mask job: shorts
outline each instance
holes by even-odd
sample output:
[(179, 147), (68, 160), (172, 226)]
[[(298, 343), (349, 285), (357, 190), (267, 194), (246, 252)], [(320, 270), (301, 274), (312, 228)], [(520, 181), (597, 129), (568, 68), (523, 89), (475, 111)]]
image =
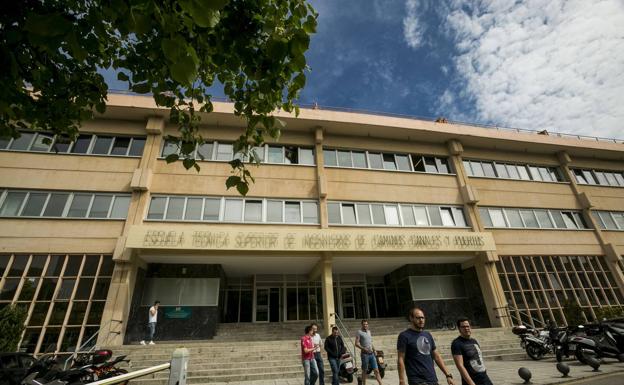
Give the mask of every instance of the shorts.
[(373, 370), (378, 368), (376, 357), (375, 355), (371, 353), (372, 354), (361, 354), (362, 370), (366, 370), (371, 369)]

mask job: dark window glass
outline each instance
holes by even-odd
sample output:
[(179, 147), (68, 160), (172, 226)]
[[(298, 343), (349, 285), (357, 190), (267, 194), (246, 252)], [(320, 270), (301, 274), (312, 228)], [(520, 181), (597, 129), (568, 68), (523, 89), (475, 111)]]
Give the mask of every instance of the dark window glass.
[(8, 265), (10, 258), (10, 256), (8, 255), (0, 255), (0, 276), (2, 276)]
[[(422, 156), (412, 155), (412, 160), (414, 167), (414, 171), (423, 172), (425, 172), (425, 166), (424, 161)], [(470, 170), (468, 175), (472, 175), (472, 172), (470, 168), (467, 168), (467, 170)]]
[(95, 276), (99, 264), (100, 256), (98, 255), (87, 255), (84, 264), (82, 272), (81, 271), (81, 276)]
[(434, 157), (424, 157), (425, 165), (425, 171), (428, 172), (433, 173), (437, 173), (438, 170), (437, 169), (436, 162)]
[[(128, 151), (128, 149), (130, 145), (130, 138), (126, 137), (115, 137), (113, 146), (111, 151), (111, 155), (126, 155)], [(97, 147), (97, 143), (96, 141), (96, 145)]]
[(22, 132), (19, 138), (13, 140), (11, 144), (10, 149), (15, 150), (27, 150), (30, 146), (30, 144), (34, 136), (34, 133), (32, 133)]
[(62, 325), (64, 321), (65, 315), (66, 315), (69, 304), (68, 302), (54, 302), (52, 313), (49, 321), (49, 325)]
[(54, 352), (56, 348), (60, 333), (60, 328), (56, 327), (57, 328), (47, 328), (44, 335), (43, 340), (41, 347), (41, 351), (45, 353)]
[(67, 153), (68, 150), (71, 144), (71, 141), (68, 136), (63, 135), (61, 136), (57, 135), (53, 144), (51, 148), (50, 147), (50, 152), (59, 153)]
[(74, 299), (77, 300), (88, 300), (90, 296), (92, 287), (93, 287), (94, 279), (92, 278), (81, 278), (78, 285), (76, 293)]
[(42, 326), (46, 316), (51, 302), (36, 302), (29, 322), (29, 326)]
[(74, 327), (72, 328), (66, 328), (63, 336), (60, 348), (60, 352), (72, 352), (78, 347), (77, 343), (80, 333), (81, 327)]
[(110, 256), (105, 256), (104, 258), (103, 256), (101, 267), (100, 266), (99, 276), (112, 276), (113, 271), (114, 267), (114, 262)]
[(58, 280), (58, 278), (44, 278), (37, 297), (37, 301), (47, 301), (51, 300), (54, 294)]
[(14, 297), (21, 278), (7, 278), (4, 283), (3, 287), (0, 291), (0, 300), (5, 300), (11, 301)]
[(76, 279), (63, 279), (60, 287), (56, 297), (56, 300), (66, 300), (70, 299), (76, 283)]
[(148, 213), (147, 219), (163, 219), (166, 203), (166, 197), (152, 197)]
[(87, 319), (87, 324), (99, 325), (103, 311), (105, 302), (103, 301), (95, 301), (91, 303), (91, 305)]
[(83, 256), (79, 255), (70, 255), (67, 262), (63, 276), (67, 277), (68, 276), (77, 276), (81, 265), (82, 263)]
[(31, 261), (27, 275), (28, 276), (32, 277), (37, 276), (41, 276), (45, 263), (47, 259), (47, 255), (34, 255), (31, 260)]
[(32, 191), (29, 195), (23, 210), (22, 211), (21, 216), (40, 216), (44, 205), (48, 195), (47, 193), (32, 193)]
[(107, 296), (110, 282), (110, 279), (106, 278), (98, 278), (94, 289), (93, 298), (95, 300), (105, 300)]
[(91, 200), (92, 194), (74, 194), (72, 202), (69, 210), (67, 216), (70, 217), (78, 217), (82, 218), (86, 217), (87, 211)]
[(145, 139), (143, 138), (133, 138), (132, 141), (128, 155), (131, 156), (142, 156), (144, 147), (145, 145)]
[(298, 148), (296, 147), (288, 146), (290, 147), (285, 147), (285, 163), (288, 164), (297, 164), (299, 163), (298, 156)]
[(91, 143), (92, 135), (79, 135), (75, 142), (74, 143), (70, 152), (73, 153), (85, 154), (88, 152), (90, 143)]
[(65, 193), (52, 193), (43, 214), (44, 217), (61, 217), (63, 213), (69, 194)]
[(328, 206), (328, 222), (332, 224), (339, 224), (341, 223), (340, 204), (338, 203), (328, 203), (327, 208)]
[(38, 328), (32, 329), (34, 328), (27, 328), (21, 343), (20, 346), (20, 350), (29, 353), (34, 353), (38, 340), (39, 336), (42, 330)]
[(448, 164), (448, 160), (444, 158), (436, 158), (436, 161), (439, 173), (446, 173), (446, 174), (450, 173), (450, 168)]
[(219, 218), (220, 204), (221, 200), (219, 199), (205, 199), (205, 204), (203, 218), (205, 220), (218, 220)]
[(394, 154), (389, 154), (385, 153), (384, 155), (383, 153), (383, 159), (384, 169), (389, 170), (396, 170), (397, 168), (394, 157)]
[(7, 148), (7, 146), (11, 139), (10, 138), (0, 137), (0, 150), (3, 150)]
[[(84, 319), (88, 302), (84, 302), (74, 302), (73, 303), (69, 317), (68, 322), (69, 325), (81, 325)], [(78, 297), (78, 292), (77, 295)]]
[(29, 256), (27, 255), (15, 255), (14, 258), (13, 262), (9, 271), (8, 274), (9, 277), (20, 277), (22, 276), (29, 258)]
[(105, 218), (108, 216), (108, 212), (112, 201), (112, 196), (108, 195), (95, 195), (89, 214), (89, 218)]
[(59, 276), (63, 265), (65, 260), (65, 256), (59, 255), (52, 255), (49, 262), (45, 276)]
[(8, 192), (2, 205), (0, 209), (0, 216), (16, 216), (19, 212), (25, 197), (26, 197), (26, 193), (22, 192)]
[(115, 218), (126, 219), (128, 211), (130, 202), (130, 196), (115, 196), (115, 197), (109, 218)]
[(112, 142), (113, 141), (113, 137), (105, 136), (99, 136), (99, 134), (96, 138), (95, 143), (91, 152), (92, 154), (96, 154), (105, 155), (109, 153)]

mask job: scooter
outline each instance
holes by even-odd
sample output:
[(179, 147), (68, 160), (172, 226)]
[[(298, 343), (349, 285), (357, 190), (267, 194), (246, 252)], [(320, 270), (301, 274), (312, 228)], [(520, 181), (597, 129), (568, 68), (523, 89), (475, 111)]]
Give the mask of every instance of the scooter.
[(528, 326), (522, 325), (518, 325), (520, 326), (514, 326), (512, 329), (512, 333), (518, 336), (521, 340), (520, 345), (522, 349), (526, 348), (527, 341), (526, 343), (526, 338), (530, 336), (535, 335), (535, 329), (531, 328), (526, 327)]
[(558, 333), (557, 340), (554, 345), (555, 353), (557, 362), (562, 362), (564, 358), (574, 357), (576, 349), (576, 345), (572, 338), (579, 336), (583, 336), (585, 332), (583, 324), (578, 326), (568, 327), (564, 329)]
[(620, 362), (624, 362), (624, 322), (612, 321), (604, 321), (597, 324), (586, 325), (585, 327), (588, 331), (586, 336), (574, 336), (571, 341), (576, 345), (575, 352), (576, 358), (582, 363), (587, 364), (585, 356), (592, 355), (598, 359), (605, 358), (617, 358)]
[(352, 384), (354, 376), (358, 369), (355, 366), (354, 360), (350, 353), (345, 353), (341, 355), (339, 363), (339, 376), (342, 380)]
[(28, 373), (21, 382), (22, 385), (81, 385), (94, 381), (93, 371), (89, 365), (76, 368), (71, 368), (67, 370), (62, 370), (54, 357), (44, 356), (37, 361), (30, 369)]

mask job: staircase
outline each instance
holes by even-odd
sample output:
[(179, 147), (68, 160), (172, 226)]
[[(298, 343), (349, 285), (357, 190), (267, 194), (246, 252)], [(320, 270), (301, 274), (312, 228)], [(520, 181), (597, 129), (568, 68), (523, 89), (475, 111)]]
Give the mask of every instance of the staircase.
[[(129, 345), (113, 348), (114, 354), (127, 354), (132, 361), (132, 370), (153, 366), (169, 361), (175, 348), (186, 347), (190, 352), (190, 361), (187, 376), (188, 384), (231, 383), (245, 381), (292, 379), (303, 378), (303, 371), (300, 360), (299, 338), (303, 333), (306, 323), (298, 322), (255, 324), (221, 324), (214, 339), (206, 341), (161, 342), (151, 346)], [(473, 337), (479, 341), (486, 362), (493, 360), (511, 360), (524, 358), (525, 354), (519, 345), (519, 340), (509, 329), (497, 328), (473, 329)], [(384, 352), (389, 371), (396, 370), (396, 345), (397, 335), (408, 326), (404, 319), (391, 318), (369, 320), (375, 348)], [(450, 350), (451, 341), (459, 335), (457, 331), (430, 330), (434, 336), (438, 350), (448, 365), (453, 365)], [(167, 385), (168, 370), (131, 381), (136, 385)], [(346, 321), (345, 325), (352, 337), (360, 326), (359, 321)], [(331, 373), (329, 363), (325, 359), (325, 373), (329, 384)], [(352, 346), (343, 335), (348, 348)], [(359, 353), (357, 359), (359, 367)]]

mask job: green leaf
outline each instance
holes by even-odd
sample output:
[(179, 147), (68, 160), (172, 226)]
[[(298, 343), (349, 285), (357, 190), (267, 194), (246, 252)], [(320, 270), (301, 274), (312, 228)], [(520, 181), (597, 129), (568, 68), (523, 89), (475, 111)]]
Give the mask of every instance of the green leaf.
[(60, 13), (46, 14), (34, 14), (29, 14), (24, 27), (25, 30), (36, 35), (50, 37), (62, 35), (68, 32), (71, 27), (71, 23), (66, 20)]
[(278, 118), (275, 118), (275, 122), (276, 122), (279, 129), (282, 130), (286, 128), (286, 123), (282, 120)]
[(185, 158), (183, 161), (183, 165), (187, 170), (191, 168), (195, 164), (195, 160), (191, 158)]
[(151, 84), (150, 84), (146, 82), (144, 83), (135, 84), (130, 88), (135, 92), (141, 94), (149, 93), (151, 90)]
[(124, 73), (123, 72), (119, 72), (117, 75), (117, 79), (121, 81), (129, 81), (129, 77)]
[(236, 186), (236, 187), (238, 191), (242, 196), (246, 196), (249, 190), (249, 187), (247, 183), (240, 181)]
[(312, 16), (308, 16), (306, 20), (306, 22), (304, 22), (303, 27), (304, 31), (309, 34), (316, 33), (316, 28), (317, 24), (316, 19)]
[(226, 181), (226, 185), (227, 189), (230, 189), (232, 187), (236, 186), (241, 182), (241, 178), (237, 176), (229, 176)]
[(163, 39), (161, 42), (161, 47), (166, 58), (172, 62), (176, 62), (182, 55), (183, 51), (182, 45), (187, 44), (183, 40), (179, 39)]
[(192, 19), (198, 26), (205, 28), (214, 28), (218, 23), (220, 19), (220, 15), (219, 11), (225, 3), (218, 8), (210, 4), (210, 1), (192, 0), (180, 0), (178, 2), (181, 7)]
[(174, 153), (170, 154), (165, 158), (165, 159), (167, 163), (172, 163), (178, 161), (179, 157), (179, 155)]

